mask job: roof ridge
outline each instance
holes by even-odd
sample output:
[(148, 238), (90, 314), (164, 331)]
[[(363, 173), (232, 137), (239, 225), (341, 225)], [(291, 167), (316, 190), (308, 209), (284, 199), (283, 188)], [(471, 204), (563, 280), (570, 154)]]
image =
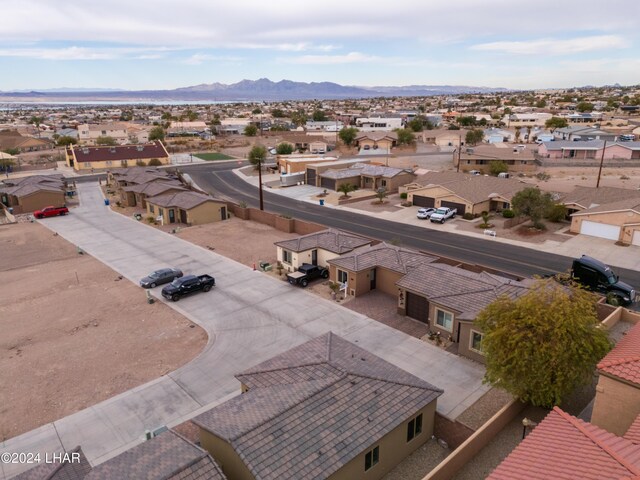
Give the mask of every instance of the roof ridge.
[(494, 291), (495, 293), (495, 287), (491, 285), (487, 287), (483, 287), (476, 290), (473, 290), (465, 289), (465, 291), (460, 293), (451, 293), (440, 295), (435, 296), (431, 296), (432, 299), (446, 298), (464, 295), (476, 293), (478, 293), (490, 291)]
[(321, 360), (323, 361), (312, 362), (291, 366), (281, 367), (277, 368), (260, 370), (252, 371), (248, 373), (240, 373), (235, 377), (240, 377), (244, 376), (253, 375), (264, 373), (269, 373), (297, 368), (318, 365), (326, 364), (328, 362), (325, 360)]
[[(609, 446), (601, 442), (574, 417), (560, 409), (557, 405), (553, 410), (577, 429), (599, 448), (605, 452), (630, 472), (636, 475), (640, 475), (640, 469), (619, 454)], [(624, 437), (616, 437), (620, 439)]]
[[(232, 444), (247, 433), (254, 431), (273, 419), (284, 414), (294, 408), (298, 406), (323, 390), (335, 384), (345, 378), (348, 374), (341, 371), (341, 374), (336, 377), (333, 381), (327, 383), (321, 387), (317, 387), (294, 403), (286, 408), (280, 410), (267, 417), (261, 422), (255, 425), (247, 432), (240, 433), (228, 440)], [(253, 390), (254, 392), (269, 387), (264, 387)], [(321, 380), (310, 380), (313, 381), (323, 381)], [(243, 395), (247, 395), (250, 391)]]
[(365, 374), (348, 371), (347, 372), (348, 375), (380, 381), (397, 385), (407, 386), (408, 387), (419, 388), (425, 390), (430, 390), (436, 392), (445, 392), (441, 389), (432, 385), (427, 382), (422, 380), (417, 377), (416, 378), (420, 381), (427, 383), (431, 387), (425, 387), (396, 380), (389, 379), (372, 375)]

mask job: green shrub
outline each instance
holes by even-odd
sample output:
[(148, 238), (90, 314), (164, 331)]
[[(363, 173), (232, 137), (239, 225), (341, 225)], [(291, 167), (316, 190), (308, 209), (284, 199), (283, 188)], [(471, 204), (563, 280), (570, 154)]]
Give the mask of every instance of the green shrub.
[(162, 163), (159, 159), (155, 158), (150, 160), (149, 159), (148, 166), (161, 166), (162, 164)]
[(514, 218), (515, 216), (515, 212), (514, 214), (513, 210), (507, 209), (502, 212), (502, 216), (505, 218)]
[(566, 218), (567, 210), (565, 206), (561, 204), (553, 204), (549, 209), (547, 213), (546, 217), (550, 222), (558, 223), (562, 221)]
[(400, 198), (404, 200), (406, 200), (408, 196), (407, 192), (404, 192), (400, 194)]
[(470, 212), (465, 212), (463, 215), (463, 219), (468, 220), (472, 220), (474, 219), (474, 215)]

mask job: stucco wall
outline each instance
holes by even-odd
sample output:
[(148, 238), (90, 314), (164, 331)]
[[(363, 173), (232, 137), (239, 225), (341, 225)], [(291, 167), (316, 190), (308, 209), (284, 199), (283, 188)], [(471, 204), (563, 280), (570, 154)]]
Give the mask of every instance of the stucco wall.
[(32, 212), (43, 208), (49, 206), (62, 207), (65, 203), (64, 191), (56, 192), (41, 191), (28, 196), (20, 197), (16, 200), (20, 203), (16, 206), (10, 205), (14, 210), (15, 214)]
[(187, 220), (190, 225), (197, 225), (215, 222), (223, 220), (222, 215), (222, 208), (227, 204), (215, 202), (205, 202), (187, 211)]
[(640, 412), (640, 385), (632, 385), (604, 374), (600, 374), (596, 390), (596, 396), (591, 419), (591, 423), (619, 436), (623, 436), (631, 424)]
[(202, 448), (208, 451), (217, 462), (222, 469), (228, 480), (253, 480), (254, 477), (230, 444), (216, 436), (205, 430), (200, 429), (200, 440)]
[(470, 348), (471, 330), (482, 332), (479, 328), (475, 327), (471, 322), (462, 321), (457, 323), (460, 330), (460, 339), (458, 347), (458, 354), (476, 361), (483, 364), (485, 363), (485, 356), (475, 351)]
[[(574, 233), (580, 233), (581, 224), (584, 220), (606, 224), (623, 226), (623, 224), (636, 223), (640, 223), (640, 214), (630, 211), (624, 211), (622, 212), (594, 213), (593, 214), (577, 215), (572, 216), (572, 221), (570, 231)], [(627, 234), (626, 238), (628, 238), (626, 243), (630, 243), (631, 237)], [(626, 231), (631, 231), (630, 229)]]

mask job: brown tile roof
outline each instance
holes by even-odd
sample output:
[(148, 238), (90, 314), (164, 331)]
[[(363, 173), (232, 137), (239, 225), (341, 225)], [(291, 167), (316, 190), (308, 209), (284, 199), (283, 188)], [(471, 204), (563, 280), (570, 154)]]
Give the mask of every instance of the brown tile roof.
[(221, 200), (217, 200), (208, 195), (190, 191), (185, 191), (183, 192), (168, 193), (146, 198), (146, 202), (162, 207), (173, 207), (188, 210), (208, 201), (225, 203)]
[(640, 322), (633, 327), (626, 334), (604, 358), (598, 363), (597, 367), (600, 372), (628, 381), (640, 387)]
[(640, 445), (640, 414), (638, 414), (634, 421), (627, 431), (624, 436), (625, 439), (629, 440), (634, 443)]
[(72, 153), (76, 161), (81, 163), (88, 162), (113, 161), (130, 160), (143, 160), (167, 158), (169, 156), (161, 141), (157, 140), (155, 142), (147, 144), (135, 145), (90, 147), (82, 146), (73, 146), (69, 149)]
[(586, 209), (595, 207), (632, 198), (640, 199), (640, 191), (631, 189), (612, 187), (601, 187), (597, 188), (581, 186), (576, 186), (573, 191), (565, 195), (561, 201), (565, 204), (574, 204)]
[(35, 138), (21, 135), (17, 130), (5, 130), (0, 132), (0, 149), (2, 150), (15, 149), (13, 148), (21, 149), (34, 146), (53, 145), (51, 141), (44, 139)]
[(392, 178), (402, 173), (412, 173), (411, 170), (397, 168), (363, 163), (358, 163), (346, 168), (340, 169), (329, 169), (324, 172), (319, 174), (320, 177), (337, 179), (350, 178), (357, 176), (366, 176), (388, 178)]
[(378, 132), (364, 132), (356, 136), (356, 141), (361, 141), (367, 139), (374, 141), (378, 141), (384, 139), (397, 140), (397, 132)]
[[(429, 172), (429, 173), (418, 176), (414, 182), (423, 185), (439, 185), (444, 187), (449, 190), (454, 194), (471, 203), (479, 203), (498, 195), (508, 200), (510, 200), (514, 194), (530, 185), (525, 184), (517, 179), (506, 179), (489, 176), (477, 176), (453, 172)], [(412, 193), (419, 195), (428, 195), (427, 191), (422, 194), (420, 190), (412, 190)]]
[(169, 430), (93, 468), (85, 478), (91, 480), (134, 479), (157, 480), (202, 480), (207, 479), (222, 480), (226, 478), (216, 463), (206, 451), (195, 445), (173, 431)]
[(327, 478), (367, 448), (441, 395), (442, 391), (397, 367), (329, 332), (273, 358), (237, 376), (239, 380), (250, 388), (247, 392), (201, 415), (194, 420), (200, 427), (229, 442), (255, 477), (264, 480), (275, 479)]
[(351, 252), (334, 259), (329, 260), (328, 263), (342, 269), (355, 272), (370, 269), (377, 266), (386, 268), (399, 273), (407, 273), (410, 268), (433, 262), (437, 258), (414, 251), (391, 245), (384, 242), (374, 246), (364, 246), (356, 249)]
[(491, 480), (539, 480), (562, 479), (570, 480), (635, 479), (640, 477), (640, 446), (572, 416), (555, 407), (547, 416), (486, 479)]
[(297, 252), (301, 252), (317, 248), (340, 254), (352, 251), (355, 248), (365, 245), (370, 244), (372, 240), (356, 235), (332, 229), (328, 229), (322, 231), (313, 233), (289, 240), (276, 242), (275, 245), (285, 249)]
[(473, 320), (480, 311), (503, 295), (515, 298), (527, 292), (526, 286), (517, 281), (484, 272), (478, 273), (473, 272), (449, 265), (432, 263), (432, 264), (423, 265), (411, 270), (395, 284), (422, 296), (433, 302), (460, 312), (457, 318), (461, 320)]
[(640, 214), (640, 196), (638, 197), (625, 199), (614, 202), (607, 203), (580, 211), (572, 214), (577, 216), (598, 213), (632, 210)]
[(0, 183), (0, 192), (6, 193), (18, 197), (24, 197), (42, 191), (54, 192), (64, 194), (65, 187), (62, 175), (50, 176), (36, 175), (34, 176), (26, 177), (15, 179), (8, 179)]
[(180, 181), (167, 179), (160, 181), (154, 181), (147, 183), (136, 184), (124, 187), (123, 190), (138, 193), (143, 193), (149, 197), (159, 195), (170, 190), (177, 190), (186, 191), (187, 189), (183, 187)]
[[(61, 462), (43, 463), (15, 477), (14, 480), (83, 480), (92, 468), (85, 456), (80, 447), (76, 447), (66, 453), (79, 453), (80, 462)], [(51, 456), (50, 452), (48, 455)]]

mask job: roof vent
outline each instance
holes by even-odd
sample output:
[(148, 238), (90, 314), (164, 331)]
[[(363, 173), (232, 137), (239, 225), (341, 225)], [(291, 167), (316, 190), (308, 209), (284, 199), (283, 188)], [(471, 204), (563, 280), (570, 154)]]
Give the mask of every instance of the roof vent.
[(89, 154), (89, 149), (87, 148), (82, 148), (82, 153), (85, 154)]
[(142, 152), (144, 149), (145, 148), (141, 145), (137, 146), (137, 151), (138, 151)]
[(116, 151), (115, 147), (111, 147), (110, 149), (110, 153), (116, 153)]

